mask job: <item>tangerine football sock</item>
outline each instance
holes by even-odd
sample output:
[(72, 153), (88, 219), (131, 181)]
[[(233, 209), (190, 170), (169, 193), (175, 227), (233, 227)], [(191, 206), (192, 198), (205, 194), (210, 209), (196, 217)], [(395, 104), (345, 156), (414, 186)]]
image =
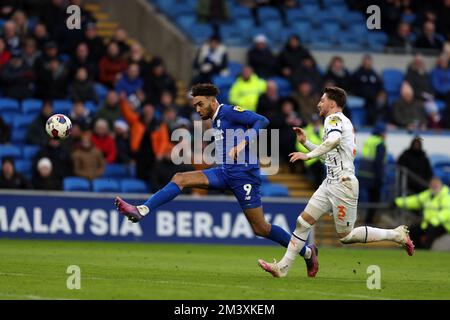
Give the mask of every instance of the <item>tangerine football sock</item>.
[[(287, 248), (289, 244), (289, 242), (291, 238), (288, 232), (287, 232), (283, 229), (277, 225), (273, 224), (272, 223), (270, 232), (267, 238), (282, 245), (282, 246)], [(303, 250), (303, 255), (300, 251), (300, 255), (304, 256), (305, 254), (306, 250), (307, 249)]]
[(172, 182), (169, 182), (165, 187), (161, 189), (157, 192), (144, 203), (144, 207), (145, 205), (148, 209), (147, 213), (143, 214), (144, 215), (146, 214), (151, 211), (155, 210), (162, 205), (172, 200), (176, 197), (181, 193), (181, 190), (176, 183)]

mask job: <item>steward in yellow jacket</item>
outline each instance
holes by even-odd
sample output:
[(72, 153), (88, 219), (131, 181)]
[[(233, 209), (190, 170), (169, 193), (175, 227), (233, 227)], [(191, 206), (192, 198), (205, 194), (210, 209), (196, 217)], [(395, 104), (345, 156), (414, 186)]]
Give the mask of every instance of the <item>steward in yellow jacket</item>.
[(261, 94), (265, 93), (266, 89), (266, 81), (258, 77), (253, 71), (251, 67), (245, 66), (242, 71), (241, 76), (239, 76), (233, 84), (230, 90), (229, 95), (229, 103), (238, 106), (250, 111), (256, 112), (256, 109), (259, 97)]
[(395, 199), (395, 205), (400, 208), (411, 210), (423, 210), (423, 219), (420, 225), (414, 226), (410, 228), (411, 238), (416, 244), (417, 247), (430, 248), (435, 239), (446, 233), (450, 233), (450, 190), (448, 186), (442, 184), (442, 182), (438, 177), (434, 177), (430, 182), (429, 189), (417, 194), (406, 197), (399, 197)]

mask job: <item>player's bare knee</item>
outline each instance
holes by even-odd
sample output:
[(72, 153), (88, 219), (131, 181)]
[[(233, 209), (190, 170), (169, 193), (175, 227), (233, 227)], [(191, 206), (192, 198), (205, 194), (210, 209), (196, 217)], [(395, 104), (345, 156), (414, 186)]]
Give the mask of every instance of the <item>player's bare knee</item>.
[(172, 181), (173, 182), (179, 187), (182, 188), (185, 186), (186, 182), (185, 174), (183, 173), (178, 172), (173, 176)]

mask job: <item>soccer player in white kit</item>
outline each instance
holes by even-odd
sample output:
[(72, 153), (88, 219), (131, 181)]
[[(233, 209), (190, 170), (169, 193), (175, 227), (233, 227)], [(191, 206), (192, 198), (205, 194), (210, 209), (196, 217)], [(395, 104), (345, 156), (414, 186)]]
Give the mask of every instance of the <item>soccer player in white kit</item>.
[[(261, 267), (275, 277), (282, 277), (286, 276), (303, 246), (310, 233), (311, 228), (321, 216), (330, 212), (333, 216), (338, 236), (342, 244), (375, 242), (386, 240), (395, 242), (403, 246), (411, 257), (414, 251), (414, 246), (409, 236), (409, 232), (406, 226), (400, 226), (394, 229), (383, 229), (366, 226), (354, 227), (357, 216), (357, 206), (359, 190), (359, 183), (355, 176), (354, 159), (356, 155), (356, 145), (354, 129), (350, 120), (341, 112), (346, 103), (346, 93), (343, 89), (336, 87), (326, 87), (318, 105), (319, 115), (325, 117), (323, 141), (318, 147), (307, 140), (304, 131), (300, 128), (294, 128), (298, 141), (304, 145), (310, 152), (306, 154), (301, 152), (292, 153), (290, 161), (305, 160), (320, 157), (324, 160), (327, 170), (327, 176), (321, 185), (313, 195), (304, 210), (299, 216), (288, 247), (284, 256), (279, 262), (269, 263), (261, 259), (257, 261)], [(314, 275), (318, 270), (318, 262), (314, 261), (316, 268)]]

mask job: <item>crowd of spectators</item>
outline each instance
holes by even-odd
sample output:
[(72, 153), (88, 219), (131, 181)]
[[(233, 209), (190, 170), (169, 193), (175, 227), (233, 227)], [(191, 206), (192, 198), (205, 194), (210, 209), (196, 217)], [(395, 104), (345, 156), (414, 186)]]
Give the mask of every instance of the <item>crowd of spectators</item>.
[(427, 52), (427, 50), (435, 51), (439, 51), (443, 49), (444, 42), (450, 40), (450, 24), (448, 20), (450, 13), (450, 0), (431, 0), (427, 1), (413, 0), (347, 0), (349, 7), (365, 13), (367, 7), (371, 5), (379, 5), (381, 14), (381, 22), (382, 30), (388, 34), (389, 38), (387, 45), (388, 50), (394, 50), (398, 52), (411, 52), (417, 49)]
[[(404, 80), (397, 96), (389, 96), (384, 88), (382, 76), (374, 68), (372, 56), (368, 54), (362, 55), (361, 63), (356, 69), (351, 71), (346, 67), (344, 58), (338, 55), (331, 58), (327, 68), (323, 70), (318, 66), (313, 55), (302, 43), (298, 36), (292, 35), (282, 50), (277, 53), (270, 48), (267, 38), (263, 33), (255, 36), (253, 45), (248, 49), (246, 62), (232, 84), (227, 97), (229, 102), (250, 110), (256, 111), (269, 117), (274, 128), (280, 129), (292, 121), (292, 113), (284, 113), (282, 106), (287, 99), (291, 104), (301, 126), (306, 126), (317, 113), (316, 107), (319, 96), (324, 86), (336, 85), (343, 88), (351, 95), (363, 98), (366, 114), (365, 125), (372, 126), (379, 121), (387, 123), (391, 126), (411, 130), (450, 129), (450, 84), (449, 51), (444, 51), (436, 58), (436, 66), (429, 71), (421, 54), (415, 54), (404, 72)], [(212, 79), (216, 76), (228, 76), (230, 71), (227, 67), (227, 49), (217, 36), (213, 36), (199, 51), (198, 56), (213, 57), (206, 60), (208, 77), (194, 77), (193, 82)], [(280, 98), (278, 84), (270, 79), (280, 78), (288, 80), (292, 89), (291, 93)], [(345, 108), (344, 112), (351, 118), (351, 110)], [(294, 143), (289, 143), (290, 150), (294, 150)], [(438, 103), (445, 105), (439, 108)], [(196, 66), (199, 66), (197, 57)]]
[[(82, 9), (82, 30), (67, 30), (65, 7), (70, 4), (80, 5), (80, 1), (49, 0), (40, 2), (24, 0), (20, 1), (0, 1), (0, 18), (4, 23), (0, 31), (0, 84), (2, 97), (20, 100), (31, 98), (40, 99), (44, 102), (40, 112), (27, 129), (26, 144), (41, 147), (33, 160), (32, 178), (28, 179), (15, 170), (14, 159), (7, 157), (3, 158), (0, 179), (0, 188), (32, 188), (48, 190), (62, 190), (62, 179), (71, 175), (92, 179), (101, 177), (107, 164), (136, 164), (136, 177), (145, 180), (151, 192), (168, 182), (174, 170), (169, 158), (171, 150), (170, 130), (190, 122), (191, 109), (178, 106), (174, 103), (177, 94), (175, 81), (166, 70), (164, 61), (158, 57), (149, 57), (139, 43), (130, 39), (124, 29), (118, 28), (110, 39), (104, 39), (97, 35), (96, 21), (88, 12)], [(63, 141), (50, 139), (45, 131), (45, 124), (49, 116), (54, 113), (54, 103), (56, 99), (72, 100), (72, 107), (69, 116), (73, 124), (71, 137)], [(11, 143), (11, 126), (6, 123), (0, 113), (0, 143), (5, 144)], [(100, 97), (96, 89), (99, 84), (106, 92), (104, 97)], [(86, 103), (93, 103), (96, 108), (88, 108)], [(179, 114), (183, 115), (187, 119), (181, 119)]]

